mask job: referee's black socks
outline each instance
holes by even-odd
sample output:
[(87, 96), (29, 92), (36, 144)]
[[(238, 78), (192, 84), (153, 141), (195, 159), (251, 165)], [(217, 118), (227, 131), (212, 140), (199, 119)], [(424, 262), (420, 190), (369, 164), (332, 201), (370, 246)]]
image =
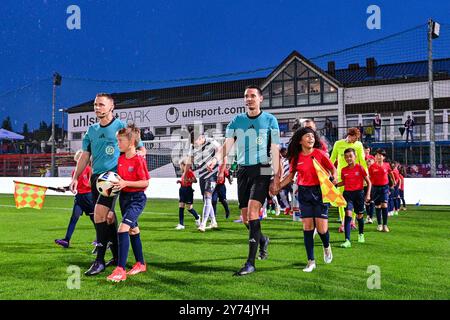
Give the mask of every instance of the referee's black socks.
[[(260, 232), (260, 239), (259, 241), (260, 247), (264, 246), (266, 240), (266, 236), (263, 235), (261, 231), (261, 229), (259, 226)], [(249, 231), (250, 229), (249, 223), (245, 224), (244, 224)], [(258, 221), (260, 221), (259, 219)]]
[(104, 259), (108, 240), (108, 226), (106, 220), (105, 222), (97, 223), (94, 225), (96, 226), (97, 242), (101, 244), (98, 248), (96, 261), (100, 262), (104, 264), (105, 263)]
[(257, 220), (253, 220), (249, 221), (248, 225), (249, 227), (249, 247), (248, 262), (255, 266), (255, 260), (258, 249), (258, 248), (262, 234), (261, 233), (261, 228), (260, 221), (258, 218)]

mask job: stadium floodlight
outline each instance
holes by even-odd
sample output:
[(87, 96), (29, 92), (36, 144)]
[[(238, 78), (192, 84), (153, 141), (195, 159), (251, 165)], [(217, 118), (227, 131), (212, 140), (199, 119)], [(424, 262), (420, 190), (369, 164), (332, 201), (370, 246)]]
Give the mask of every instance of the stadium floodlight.
[(434, 21), (432, 21), (431, 31), (432, 39), (435, 39), (439, 37), (440, 33), (440, 24), (438, 22)]
[(51, 160), (51, 169), (52, 177), (56, 176), (55, 155), (55, 104), (56, 90), (56, 86), (60, 86), (62, 81), (62, 77), (59, 73), (55, 72), (53, 75), (53, 84), (52, 105), (52, 139)]
[(63, 147), (64, 147), (64, 115), (66, 111), (67, 110), (63, 108), (59, 108), (58, 111), (62, 113), (61, 130), (61, 139)]
[(429, 98), (429, 113), (430, 123), (429, 127), (430, 133), (430, 171), (431, 177), (436, 177), (436, 159), (435, 136), (434, 101), (434, 93), (433, 72), (433, 68), (432, 45), (433, 39), (439, 38), (440, 28), (440, 24), (436, 22), (429, 18), (428, 25), (428, 76)]

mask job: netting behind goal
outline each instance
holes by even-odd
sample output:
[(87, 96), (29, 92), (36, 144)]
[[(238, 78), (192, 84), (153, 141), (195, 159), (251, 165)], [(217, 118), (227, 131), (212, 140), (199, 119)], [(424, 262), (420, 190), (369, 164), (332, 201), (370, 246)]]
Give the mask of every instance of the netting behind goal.
[[(145, 148), (146, 146), (147, 153), (146, 157), (148, 169), (150, 173), (151, 177), (164, 178), (170, 178), (181, 177), (181, 172), (179, 162), (182, 158), (188, 156), (192, 145), (188, 139), (182, 139), (174, 137), (173, 139), (167, 140), (159, 140), (143, 141)], [(221, 145), (223, 141), (223, 138), (219, 137), (215, 139)]]

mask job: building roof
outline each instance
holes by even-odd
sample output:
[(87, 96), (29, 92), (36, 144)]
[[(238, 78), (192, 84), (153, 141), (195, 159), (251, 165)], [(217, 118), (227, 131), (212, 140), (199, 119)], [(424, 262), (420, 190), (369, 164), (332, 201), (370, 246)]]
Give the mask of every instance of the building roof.
[(342, 83), (331, 74), (325, 71), (310, 60), (306, 58), (298, 52), (294, 50), (294, 51), (281, 62), (266, 78), (262, 85), (262, 90), (283, 70), (293, 61), (296, 59), (298, 60), (309, 68), (317, 73), (322, 75), (328, 79), (331, 82), (338, 86), (342, 86)]
[[(359, 67), (352, 70), (351, 68), (343, 69), (339, 69), (335, 71), (334, 77), (344, 84), (345, 87), (358, 86), (364, 86), (381, 84), (402, 83), (424, 81), (428, 80), (428, 61), (424, 60), (425, 61), (419, 61), (380, 65), (376, 66), (372, 75), (370, 75), (367, 66)], [(433, 61), (433, 68), (434, 80), (443, 80), (450, 79), (450, 58), (438, 59)]]
[[(344, 69), (329, 70), (325, 71), (294, 50), (290, 55), (283, 60), (267, 77), (201, 84), (157, 89), (120, 93), (111, 93), (115, 101), (116, 108), (120, 109), (145, 106), (162, 105), (196, 102), (238, 98), (242, 97), (246, 86), (251, 85), (265, 86), (294, 59), (298, 59), (338, 86), (352, 87), (417, 82), (428, 81), (428, 64), (427, 60), (410, 62), (379, 65), (375, 63), (373, 69), (355, 64)], [(433, 61), (434, 80), (450, 80), (450, 58), (445, 59), (437, 59)], [(68, 109), (68, 113), (92, 111), (93, 99)]]
[[(144, 106), (163, 105), (183, 103), (206, 101), (239, 98), (243, 98), (243, 92), (248, 85), (260, 85), (266, 78), (252, 78), (248, 79), (195, 85), (174, 87), (139, 91), (120, 93), (113, 93), (111, 94), (114, 99), (116, 108), (120, 109)], [(70, 108), (66, 112), (72, 113), (92, 111), (94, 99)]]

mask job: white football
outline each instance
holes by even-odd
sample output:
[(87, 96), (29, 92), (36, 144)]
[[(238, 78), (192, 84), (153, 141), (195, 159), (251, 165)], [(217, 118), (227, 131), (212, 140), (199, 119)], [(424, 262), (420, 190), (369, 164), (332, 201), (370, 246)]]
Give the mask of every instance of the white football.
[(97, 180), (97, 189), (99, 193), (103, 196), (108, 197), (112, 197), (116, 196), (119, 192), (120, 191), (114, 188), (113, 187), (113, 183), (118, 182), (120, 178), (120, 177), (117, 173), (110, 171), (100, 174)]

